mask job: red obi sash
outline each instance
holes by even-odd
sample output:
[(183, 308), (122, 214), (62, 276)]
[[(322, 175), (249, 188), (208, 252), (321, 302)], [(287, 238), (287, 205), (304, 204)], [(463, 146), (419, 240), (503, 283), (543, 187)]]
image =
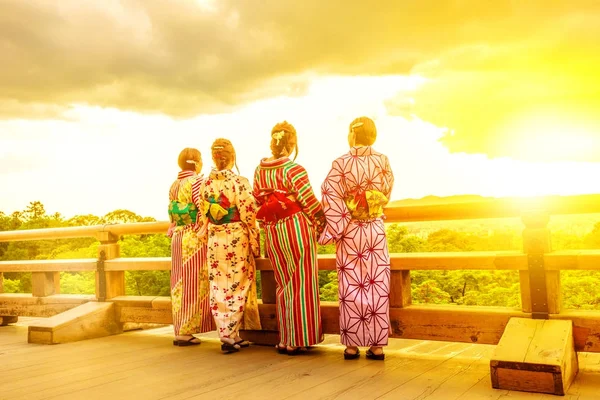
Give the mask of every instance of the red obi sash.
[(288, 197), (284, 192), (273, 191), (263, 194), (264, 202), (257, 213), (256, 218), (266, 223), (274, 223), (282, 219), (293, 215), (303, 210), (298, 202)]

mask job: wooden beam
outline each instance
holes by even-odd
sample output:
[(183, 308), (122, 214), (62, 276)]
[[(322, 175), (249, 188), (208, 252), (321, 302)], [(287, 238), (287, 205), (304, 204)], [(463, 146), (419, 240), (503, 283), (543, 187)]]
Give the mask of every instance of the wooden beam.
[(89, 302), (49, 318), (43, 321), (38, 321), (28, 326), (28, 342), (42, 344), (54, 344), (71, 342), (117, 334), (122, 332), (121, 324), (116, 321), (115, 316), (115, 305), (112, 303)]
[(125, 295), (125, 278), (124, 271), (106, 271), (104, 262), (100, 263), (100, 259), (109, 260), (121, 257), (119, 244), (115, 242), (116, 238), (111, 235), (107, 235), (104, 239), (108, 242), (103, 242), (98, 248), (98, 252), (99, 260), (98, 269), (96, 273), (96, 296), (99, 301), (104, 301), (119, 296)]
[(400, 308), (408, 306), (412, 304), (411, 286), (410, 271), (391, 271), (390, 278), (390, 297), (389, 304), (391, 308)]
[(511, 318), (490, 360), (490, 373), (493, 387), (497, 389), (522, 391), (560, 395), (565, 395), (578, 372), (578, 360), (574, 348), (572, 322), (559, 320), (534, 320), (522, 318)]
[(263, 303), (268, 304), (276, 304), (276, 283), (273, 271), (263, 270), (260, 271), (261, 281), (261, 298)]
[(0, 261), (0, 272), (56, 272), (79, 271), (94, 271), (96, 268), (96, 259), (71, 259), (69, 260), (43, 260), (21, 261)]
[[(390, 253), (391, 271), (398, 270), (527, 270), (527, 260), (526, 255), (521, 252), (511, 251), (483, 251), (481, 252), (450, 252), (428, 253)], [(319, 266), (319, 270), (336, 270), (335, 258), (334, 254), (318, 255)], [(257, 270), (272, 270), (272, 266), (267, 258), (257, 258)]]
[(32, 282), (32, 295), (35, 297), (44, 297), (60, 293), (60, 272), (32, 272), (31, 278)]
[[(523, 243), (524, 251), (527, 255), (529, 285), (521, 284), (521, 301), (523, 305), (523, 311), (531, 310), (533, 318), (548, 318), (548, 313), (559, 313), (561, 305), (560, 276), (559, 271), (545, 271), (545, 254), (551, 252), (551, 246), (550, 233), (547, 227), (549, 219), (548, 214), (542, 211), (534, 211), (523, 215), (522, 219), (525, 226), (523, 233)], [(527, 300), (531, 304), (526, 304)]]
[(0, 326), (6, 326), (10, 324), (15, 323), (18, 321), (18, 316), (1, 316), (0, 314)]
[(450, 252), (428, 253), (391, 253), (391, 269), (394, 270), (527, 270), (527, 258), (522, 252), (508, 251), (497, 252), (495, 251), (483, 251), (481, 252)]
[(39, 317), (49, 317), (61, 313), (84, 303), (95, 300), (95, 295), (78, 295), (62, 294), (52, 295), (45, 297), (35, 297), (30, 294), (6, 294), (0, 294), (0, 315)]
[(141, 270), (145, 271), (162, 270), (171, 270), (171, 257), (148, 257), (146, 258), (120, 258), (110, 259), (105, 261), (105, 271), (128, 271)]
[(567, 251), (560, 251), (544, 254), (544, 261), (546, 269), (554, 271), (561, 270), (600, 270), (600, 250), (569, 250)]
[[(403, 308), (390, 308), (390, 314), (392, 329), (392, 337), (410, 339), (450, 341), (486, 344), (497, 344), (510, 318), (515, 317), (527, 318), (531, 315), (514, 309), (498, 307), (458, 306), (444, 305), (410, 305)], [(80, 304), (94, 299), (94, 296), (69, 295), (58, 295), (41, 298), (36, 298), (26, 294), (0, 294), (0, 315), (51, 316)], [(140, 322), (164, 324), (171, 324), (171, 301), (169, 297), (140, 296), (120, 296), (112, 299), (117, 305), (118, 320), (122, 322)], [(550, 315), (550, 319), (572, 320), (576, 351), (600, 352), (600, 319), (597, 312), (568, 310), (556, 315)], [(324, 333), (339, 334), (339, 309), (336, 302), (322, 302), (321, 307)], [(262, 328), (267, 331), (278, 331), (275, 304), (262, 304), (259, 299), (259, 306)]]

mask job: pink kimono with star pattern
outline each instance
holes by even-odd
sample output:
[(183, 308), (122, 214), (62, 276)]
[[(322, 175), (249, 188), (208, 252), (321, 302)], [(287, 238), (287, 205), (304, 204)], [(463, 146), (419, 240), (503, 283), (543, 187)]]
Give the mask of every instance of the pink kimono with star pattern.
[[(338, 276), (341, 342), (347, 346), (387, 346), (390, 326), (389, 316), (390, 262), (382, 210), (390, 195), (394, 180), (388, 158), (384, 155), (375, 151), (370, 146), (350, 148), (350, 152), (340, 157), (333, 162), (331, 170), (322, 186), (322, 203), (327, 220), (327, 225), (319, 240), (321, 244), (336, 243), (336, 263)], [(376, 195), (379, 202), (376, 206), (371, 204)]]

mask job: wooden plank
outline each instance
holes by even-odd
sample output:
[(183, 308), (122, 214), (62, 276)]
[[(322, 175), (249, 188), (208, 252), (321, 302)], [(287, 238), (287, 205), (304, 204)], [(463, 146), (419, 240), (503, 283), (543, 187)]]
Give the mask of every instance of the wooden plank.
[(144, 323), (167, 324), (172, 324), (172, 313), (171, 309), (157, 309), (145, 307), (119, 307), (117, 313), (119, 322), (123, 323), (127, 322)]
[[(438, 365), (423, 371), (412, 379), (396, 387), (382, 395), (379, 399), (413, 399), (442, 400), (453, 399), (464, 393), (465, 389), (475, 384), (489, 375), (489, 368), (487, 360), (482, 360), (483, 355), (476, 344), (471, 347), (466, 347), (452, 354), (431, 359), (443, 360)], [(369, 385), (357, 394), (367, 397)], [(405, 375), (402, 370), (397, 375)], [(418, 362), (421, 363), (421, 358), (417, 358)]]
[(171, 257), (148, 257), (146, 258), (118, 258), (105, 261), (105, 271), (128, 271), (141, 270), (145, 271), (162, 270), (171, 270)]
[(576, 351), (595, 352), (600, 352), (600, 313), (596, 311), (589, 311), (567, 310), (557, 314), (550, 315), (550, 319), (565, 320), (572, 321), (574, 341)]
[(6, 326), (10, 324), (16, 323), (18, 320), (18, 316), (1, 316), (0, 314), (0, 326)]
[(109, 233), (117, 237), (123, 235), (135, 234), (166, 233), (170, 223), (166, 221), (160, 221), (156, 222), (147, 222), (120, 224), (112, 224), (72, 227), (35, 229), (0, 232), (0, 242), (39, 240), (87, 237), (97, 237), (100, 233), (105, 232)]
[(0, 261), (0, 272), (36, 272), (81, 271), (92, 271), (96, 270), (96, 259), (71, 259), (69, 260), (46, 260), (24, 261)]
[(45, 320), (41, 320), (36, 323), (29, 326), (28, 333), (28, 343), (53, 344), (72, 342), (117, 334), (122, 332), (121, 325), (115, 320), (115, 305), (111, 303), (88, 302), (79, 306)]
[(391, 269), (394, 270), (523, 270), (527, 269), (527, 257), (522, 253), (513, 251), (497, 252), (483, 251), (481, 252), (450, 252), (428, 253), (395, 253), (391, 254)]
[[(549, 395), (520, 393), (491, 389), (488, 374), (484, 372), (489, 346), (465, 345), (465, 350), (455, 348), (456, 344), (426, 342), (421, 346), (427, 353), (409, 350), (418, 348), (419, 341), (397, 340), (386, 349), (386, 362), (376, 362), (364, 359), (344, 361), (341, 356), (343, 347), (335, 343), (340, 337), (329, 337), (327, 343), (304, 355), (293, 357), (276, 354), (272, 348), (253, 346), (238, 353), (224, 356), (219, 352), (219, 343), (213, 333), (202, 336), (203, 345), (197, 347), (177, 348), (171, 345), (171, 327), (149, 331), (135, 332), (57, 346), (14, 346), (0, 364), (0, 375), (3, 379), (3, 396), (10, 399), (83, 398), (88, 400), (112, 398), (159, 398), (173, 400), (199, 398), (287, 398), (294, 399), (315, 398), (394, 398), (444, 400), (460, 398), (466, 400), (493, 399), (557, 399)], [(597, 372), (582, 372), (567, 394), (581, 400), (595, 399), (600, 388)], [(589, 368), (597, 368), (597, 357), (588, 361)], [(0, 342), (8, 338), (2, 331)], [(56, 367), (56, 360), (60, 360), (60, 368)], [(165, 366), (177, 365), (178, 369)]]
[(495, 388), (561, 395), (565, 394), (578, 371), (577, 357), (574, 350), (572, 325), (571, 321), (547, 320), (535, 320), (519, 318), (512, 318), (508, 324), (503, 335), (490, 360), (490, 366), (492, 385)]
[(68, 310), (84, 303), (95, 300), (95, 296), (85, 295), (55, 295), (44, 297), (34, 297), (30, 294), (0, 294), (0, 315), (26, 316), (35, 317), (49, 317)]
[(569, 250), (567, 251), (559, 251), (546, 254), (544, 258), (547, 270), (600, 270), (600, 250)]
[(543, 327), (544, 320), (533, 320), (521, 318), (512, 318), (505, 328), (501, 339), (497, 345), (494, 353), (491, 359), (498, 359), (503, 361), (520, 362), (524, 362), (532, 341), (536, 335), (536, 332)]
[[(515, 310), (504, 308), (484, 307), (430, 306), (412, 305), (405, 308), (390, 308), (390, 316), (392, 328), (392, 338), (451, 341), (472, 343), (497, 344), (510, 317), (524, 317), (528, 315)], [(335, 302), (321, 302), (322, 325), (324, 333), (339, 334), (339, 308)], [(268, 330), (278, 330), (277, 326), (275, 304), (259, 304), (262, 328)]]
[[(461, 270), (465, 269), (478, 270), (523, 270), (527, 268), (525, 256), (518, 252), (466, 252), (434, 253), (391, 253), (391, 270), (410, 270), (414, 269), (425, 270)], [(46, 260), (24, 261), (0, 261), (0, 272), (41, 272), (64, 271), (96, 271), (96, 259), (74, 259), (72, 260)], [(106, 259), (105, 264), (105, 271), (143, 270), (147, 271), (160, 270), (170, 270), (170, 257), (149, 257), (147, 258), (122, 258)], [(335, 255), (319, 255), (319, 270), (336, 270)], [(257, 270), (272, 271), (272, 266), (267, 258), (256, 258)], [(590, 266), (597, 260), (596, 255), (584, 255), (583, 260), (588, 263), (585, 257), (589, 257)]]
[[(118, 296), (111, 299), (117, 306), (122, 307), (142, 307), (153, 308), (153, 302), (160, 297), (155, 296)], [(161, 297), (163, 299), (169, 299), (169, 310), (170, 308), (170, 298), (166, 297)]]

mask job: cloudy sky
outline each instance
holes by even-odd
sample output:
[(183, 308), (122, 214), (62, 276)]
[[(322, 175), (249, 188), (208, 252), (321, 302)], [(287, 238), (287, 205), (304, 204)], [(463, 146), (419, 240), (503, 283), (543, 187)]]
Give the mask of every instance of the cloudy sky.
[(317, 193), (333, 159), (347, 150), (346, 138), (349, 121), (362, 114), (374, 118), (380, 133), (375, 147), (390, 156), (397, 181), (392, 198), (419, 198), (427, 195), (478, 194), (489, 196), (600, 193), (600, 57), (600, 6), (598, 1), (517, 0), (463, 0), (379, 1), (376, 8), (363, 1), (320, 1), (116, 0), (95, 1), (0, 0), (0, 211), (7, 213), (25, 208), (30, 201), (41, 200), (49, 211), (66, 215), (106, 213), (120, 207), (165, 220), (168, 189), (177, 172), (177, 155), (184, 146), (198, 147), (204, 155), (206, 173), (210, 167), (209, 146), (216, 137), (227, 137), (236, 145), (241, 172), (250, 178), (261, 157), (268, 156), (270, 127), (285, 119), (297, 127), (300, 151), (297, 161), (306, 167)]

